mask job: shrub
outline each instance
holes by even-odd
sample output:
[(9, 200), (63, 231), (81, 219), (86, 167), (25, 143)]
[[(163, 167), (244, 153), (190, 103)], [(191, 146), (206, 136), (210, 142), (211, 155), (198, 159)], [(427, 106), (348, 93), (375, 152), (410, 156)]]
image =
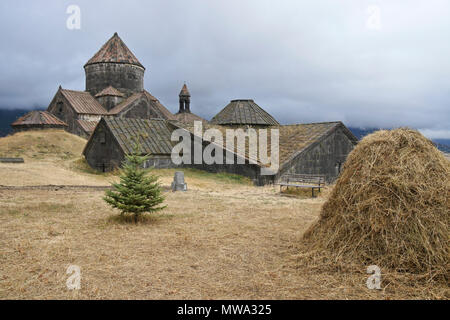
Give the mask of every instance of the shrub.
[(161, 189), (157, 176), (150, 174), (142, 168), (143, 163), (148, 159), (148, 156), (141, 156), (137, 151), (135, 153), (126, 155), (126, 158), (123, 164), (122, 174), (120, 176), (120, 183), (112, 183), (113, 190), (107, 190), (104, 199), (111, 206), (120, 210), (122, 215), (127, 214), (133, 214), (136, 223), (139, 215), (148, 212), (149, 213), (159, 211), (167, 206), (158, 206), (165, 200), (161, 193)]

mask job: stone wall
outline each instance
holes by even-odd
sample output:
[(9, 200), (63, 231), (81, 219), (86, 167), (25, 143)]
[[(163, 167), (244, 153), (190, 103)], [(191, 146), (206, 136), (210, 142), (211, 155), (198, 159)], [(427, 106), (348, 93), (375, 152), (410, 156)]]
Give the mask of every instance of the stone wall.
[(45, 125), (17, 125), (12, 127), (14, 133), (25, 131), (34, 130), (32, 131), (38, 130), (57, 129), (62, 130), (66, 130), (67, 127), (66, 126), (58, 125), (53, 125), (47, 124)]
[(155, 110), (151, 105), (147, 98), (143, 97), (138, 99), (132, 103), (117, 115), (119, 116), (117, 117), (124, 118), (145, 119), (160, 118), (162, 117), (159, 114), (155, 112)]
[(96, 98), (99, 103), (108, 111), (109, 111), (119, 104), (124, 100), (122, 97), (114, 96), (104, 96)]
[(77, 134), (78, 124), (76, 123), (77, 115), (71, 107), (70, 107), (68, 102), (59, 91), (53, 100), (50, 105), (47, 111), (49, 112), (64, 122), (68, 125), (67, 131), (71, 133)]
[(116, 88), (127, 96), (130, 96), (132, 93), (144, 91), (144, 74), (145, 70), (141, 67), (129, 64), (115, 63), (99, 63), (85, 66), (86, 82), (86, 90), (94, 96), (101, 91), (109, 86)]
[(346, 159), (347, 155), (351, 152), (355, 145), (344, 132), (343, 128), (339, 126), (325, 138), (318, 142), (313, 144), (290, 161), (282, 166), (276, 178), (278, 179), (284, 174), (316, 174), (325, 175), (327, 182), (331, 182), (335, 180), (339, 174)]
[(105, 172), (113, 170), (121, 165), (125, 156), (116, 140), (104, 123), (100, 122), (89, 141), (84, 152), (87, 163), (96, 170)]

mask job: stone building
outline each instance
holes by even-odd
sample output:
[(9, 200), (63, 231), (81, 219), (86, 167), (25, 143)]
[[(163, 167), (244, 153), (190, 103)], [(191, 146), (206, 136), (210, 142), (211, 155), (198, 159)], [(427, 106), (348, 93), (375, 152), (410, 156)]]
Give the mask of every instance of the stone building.
[[(170, 138), (174, 130), (181, 129), (189, 133), (190, 139), (197, 141), (199, 133), (193, 130), (194, 122), (202, 123), (203, 131), (213, 128), (224, 133), (229, 129), (241, 129), (246, 132), (265, 130), (277, 129), (279, 133), (279, 168), (269, 175), (262, 174), (266, 166), (259, 162), (250, 161), (249, 150), (221, 150), (223, 154), (244, 160), (242, 164), (194, 164), (190, 166), (209, 171), (235, 173), (251, 177), (258, 185), (278, 180), (284, 173), (323, 174), (330, 181), (336, 178), (348, 154), (357, 142), (353, 134), (340, 121), (323, 123), (283, 125), (251, 99), (233, 100), (218, 113), (209, 122), (192, 112), (191, 95), (185, 83), (179, 94), (179, 111), (174, 115), (156, 98), (144, 88), (144, 80), (145, 68), (116, 33), (115, 33), (85, 65), (86, 86), (85, 91), (76, 91), (59, 88), (46, 111), (54, 118), (45, 121), (66, 127), (69, 132), (88, 138), (88, 142), (83, 153), (89, 164), (98, 170), (107, 171), (121, 165), (126, 153), (130, 152), (135, 140), (142, 140), (143, 152), (148, 153), (151, 157), (147, 165), (157, 167), (175, 167), (171, 160), (171, 150), (174, 145)], [(204, 140), (202, 147), (206, 148), (213, 142)], [(17, 122), (16, 127), (21, 128)]]
[(18, 132), (22, 131), (33, 130), (57, 129), (66, 130), (68, 125), (53, 115), (45, 111), (32, 111), (21, 117), (11, 124), (14, 132)]
[(106, 88), (111, 86), (126, 95), (127, 97), (136, 92), (140, 92), (144, 90), (144, 78), (145, 68), (128, 48), (116, 32), (112, 38), (107, 41), (101, 48), (84, 66), (86, 77), (86, 91), (94, 96)]
[[(193, 159), (194, 149), (190, 150), (191, 164), (175, 165), (171, 160), (171, 152), (176, 143), (171, 140), (171, 133), (177, 129), (182, 129), (189, 133), (193, 144), (194, 138), (199, 134), (194, 131), (193, 123), (181, 123), (177, 121), (158, 119), (146, 119), (104, 118), (97, 127), (88, 142), (83, 154), (91, 166), (100, 170), (109, 170), (120, 165), (124, 159), (126, 153), (131, 152), (135, 141), (139, 140), (144, 148), (143, 153), (151, 155), (147, 165), (158, 168), (177, 167), (190, 167), (212, 172), (225, 172), (243, 175), (252, 179), (258, 186), (277, 181), (283, 174), (290, 173), (315, 174), (325, 175), (328, 181), (334, 180), (338, 175), (347, 156), (356, 144), (358, 140), (345, 126), (341, 121), (333, 122), (287, 125), (281, 125), (269, 114), (261, 108), (252, 100), (233, 100), (230, 105), (220, 112), (214, 118), (214, 122), (225, 121), (224, 124), (202, 123), (203, 132), (209, 129), (217, 129), (225, 137), (227, 129), (241, 128), (245, 131), (252, 127), (259, 136), (259, 130), (266, 130), (269, 144), (271, 140), (271, 129), (277, 129), (279, 133), (279, 166), (277, 171), (269, 175), (261, 173), (266, 165), (250, 160), (248, 153), (248, 141), (244, 150), (238, 150), (237, 143), (234, 150), (220, 148), (224, 159), (221, 164), (195, 164)], [(226, 164), (225, 157), (230, 155), (235, 159), (234, 164)], [(203, 141), (203, 150), (213, 142)], [(238, 164), (237, 157), (243, 158), (243, 164)]]
[(85, 65), (86, 89), (82, 91), (67, 90), (60, 87), (46, 110), (67, 124), (69, 132), (88, 138), (92, 132), (102, 116), (108, 116), (126, 118), (136, 118), (151, 119), (155, 118), (185, 122), (192, 122), (196, 120), (205, 120), (192, 113), (190, 109), (190, 95), (186, 85), (184, 85), (179, 99), (183, 101), (183, 107), (177, 115), (172, 114), (157, 98), (144, 89), (144, 80), (145, 68), (125, 44), (116, 32)]
[[(227, 172), (247, 176), (255, 180), (256, 184), (261, 178), (261, 167), (256, 164), (250, 164), (247, 158), (244, 164), (237, 164), (238, 155), (234, 152), (235, 164), (230, 166), (226, 164), (210, 166), (198, 165), (194, 164), (194, 135), (189, 129), (181, 127), (179, 121), (169, 121), (161, 119), (140, 119), (107, 117), (102, 119), (89, 139), (83, 152), (86, 160), (91, 167), (101, 171), (109, 171), (121, 165), (125, 159), (125, 155), (134, 151), (134, 148), (138, 142), (142, 154), (149, 155), (149, 160), (145, 163), (145, 167), (165, 168), (184, 167), (188, 167), (215, 172)], [(188, 151), (191, 164), (175, 165), (172, 161), (171, 156), (173, 148), (178, 142), (171, 141), (172, 132), (178, 129), (182, 130), (190, 136), (192, 149)], [(210, 144), (208, 141), (203, 141), (203, 148)], [(225, 152), (223, 156), (225, 159)]]

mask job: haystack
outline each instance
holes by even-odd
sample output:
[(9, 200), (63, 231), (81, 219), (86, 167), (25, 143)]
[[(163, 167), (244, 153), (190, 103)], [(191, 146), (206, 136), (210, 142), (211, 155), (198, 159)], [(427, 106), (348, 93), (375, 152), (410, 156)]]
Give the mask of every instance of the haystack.
[(448, 280), (449, 276), (450, 196), (450, 163), (432, 143), (418, 132), (410, 129), (398, 129), (390, 131), (378, 131), (364, 138), (350, 154), (345, 164), (344, 169), (322, 210), (319, 220), (305, 233), (304, 240), (309, 254), (321, 254), (321, 262), (327, 264), (346, 265), (351, 264), (376, 265), (385, 270), (420, 274)]

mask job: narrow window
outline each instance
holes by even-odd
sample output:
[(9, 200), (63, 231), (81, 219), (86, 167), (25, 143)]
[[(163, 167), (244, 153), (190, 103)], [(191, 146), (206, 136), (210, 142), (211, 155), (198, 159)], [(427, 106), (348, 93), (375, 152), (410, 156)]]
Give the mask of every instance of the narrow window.
[(57, 105), (57, 111), (59, 115), (62, 115), (63, 113), (63, 104), (62, 102), (58, 102)]

